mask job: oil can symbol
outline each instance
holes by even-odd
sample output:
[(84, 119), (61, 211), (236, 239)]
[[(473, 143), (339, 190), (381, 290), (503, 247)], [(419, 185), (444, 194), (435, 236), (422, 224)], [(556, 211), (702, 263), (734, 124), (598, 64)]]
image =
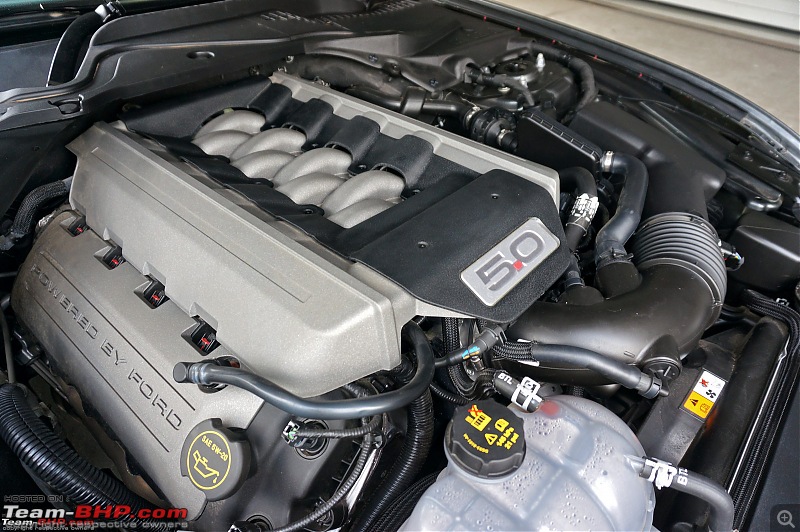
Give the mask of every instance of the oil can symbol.
[(193, 454), (194, 462), (193, 468), (202, 478), (207, 479), (213, 477), (212, 483), (216, 484), (220, 474), (219, 471), (208, 466), (208, 462), (207, 458), (201, 456), (198, 450), (194, 450)]

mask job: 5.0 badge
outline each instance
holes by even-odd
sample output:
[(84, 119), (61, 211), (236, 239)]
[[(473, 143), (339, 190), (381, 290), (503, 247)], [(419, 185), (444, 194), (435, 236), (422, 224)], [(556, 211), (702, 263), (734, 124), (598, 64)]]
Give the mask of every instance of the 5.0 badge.
[(487, 306), (493, 306), (526, 277), (543, 261), (559, 247), (560, 242), (538, 218), (530, 218), (522, 225), (516, 229), (498, 244), (461, 272), (461, 279), (472, 292)]

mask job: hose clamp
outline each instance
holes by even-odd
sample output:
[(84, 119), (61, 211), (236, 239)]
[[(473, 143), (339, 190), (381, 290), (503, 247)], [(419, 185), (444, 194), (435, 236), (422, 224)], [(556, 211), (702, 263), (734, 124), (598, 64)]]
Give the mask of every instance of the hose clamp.
[(645, 373), (642, 373), (639, 383), (637, 384), (636, 389), (641, 396), (647, 399), (652, 399), (657, 397), (660, 395), (666, 395), (666, 389), (662, 394), (663, 384), (660, 378), (654, 375), (650, 375)]
[(503, 139), (505, 136), (511, 132), (511, 130), (504, 128), (505, 129), (501, 129), (501, 130), (497, 137), (496, 143), (499, 147), (500, 146), (502, 145)]
[(536, 410), (543, 400), (538, 394), (541, 387), (540, 383), (528, 377), (524, 377), (521, 382), (517, 383), (514, 392), (510, 398), (510, 402), (515, 404), (525, 410), (531, 412)]
[(606, 151), (603, 156), (601, 163), (601, 170), (607, 173), (611, 171), (613, 165), (614, 151)]
[(646, 480), (650, 482), (658, 489), (671, 486), (673, 479), (678, 474), (678, 469), (668, 462), (663, 461), (656, 458), (645, 458), (642, 476), (647, 473), (649, 467), (649, 475)]
[(472, 120), (475, 116), (481, 109), (479, 106), (474, 106), (465, 114), (463, 124), (465, 128), (469, 128)]

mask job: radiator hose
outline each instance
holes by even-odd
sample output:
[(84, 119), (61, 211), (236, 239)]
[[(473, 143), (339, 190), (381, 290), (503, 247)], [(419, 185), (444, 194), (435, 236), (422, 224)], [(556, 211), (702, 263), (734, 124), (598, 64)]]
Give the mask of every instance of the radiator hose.
[(98, 506), (125, 505), (130, 507), (133, 512), (151, 505), (133, 493), (120, 482), (95, 467), (79, 455), (52, 431), (34, 412), (27, 400), (25, 391), (19, 385), (5, 384), (0, 387), (0, 435), (20, 460), (35, 476), (46, 484), (56, 493), (67, 497), (72, 503)]

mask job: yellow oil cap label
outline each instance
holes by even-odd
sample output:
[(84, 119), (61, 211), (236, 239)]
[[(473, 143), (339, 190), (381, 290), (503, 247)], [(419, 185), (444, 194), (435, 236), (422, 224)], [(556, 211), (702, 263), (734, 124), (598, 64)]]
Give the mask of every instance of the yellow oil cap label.
[(231, 452), (228, 442), (218, 431), (208, 430), (197, 435), (191, 443), (186, 458), (189, 477), (193, 484), (201, 490), (211, 490), (222, 486), (230, 471), (231, 463), (230, 456)]
[(696, 381), (695, 385), (683, 404), (683, 408), (702, 419), (706, 419), (710, 413), (723, 390), (727, 382), (705, 369)]
[(224, 427), (218, 418), (201, 422), (190, 432), (185, 441), (182, 452), (181, 472), (198, 489), (203, 491), (209, 501), (224, 499), (237, 490), (247, 475), (250, 462), (250, 451), (248, 443), (242, 434), (234, 432)]

